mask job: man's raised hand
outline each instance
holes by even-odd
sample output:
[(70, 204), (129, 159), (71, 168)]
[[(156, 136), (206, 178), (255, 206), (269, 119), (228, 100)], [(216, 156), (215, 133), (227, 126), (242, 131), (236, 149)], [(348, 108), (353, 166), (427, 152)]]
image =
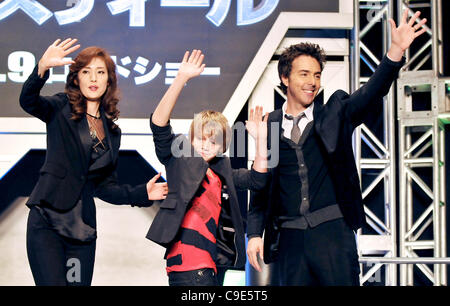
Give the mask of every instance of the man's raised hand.
[(416, 21), (420, 15), (420, 11), (418, 11), (411, 17), (409, 21), (407, 20), (408, 14), (408, 9), (405, 9), (398, 27), (396, 25), (393, 19), (388, 19), (391, 26), (391, 46), (388, 52), (388, 56), (395, 61), (400, 61), (403, 55), (405, 50), (410, 47), (415, 38), (416, 38), (425, 32), (427, 30), (422, 26), (427, 22), (426, 18), (422, 19), (416, 25)]

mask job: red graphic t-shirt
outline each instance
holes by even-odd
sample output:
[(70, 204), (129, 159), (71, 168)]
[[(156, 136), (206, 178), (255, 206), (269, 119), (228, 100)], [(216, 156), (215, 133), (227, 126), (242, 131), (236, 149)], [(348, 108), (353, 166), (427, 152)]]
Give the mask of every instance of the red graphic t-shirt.
[(208, 169), (205, 177), (196, 195), (192, 201), (192, 205), (188, 210), (182, 222), (180, 231), (178, 236), (179, 240), (172, 245), (167, 256), (167, 273), (174, 271), (188, 271), (205, 268), (212, 268), (217, 272), (215, 263), (216, 253), (216, 234), (221, 207), (221, 193), (222, 183), (218, 175), (214, 173), (211, 169)]

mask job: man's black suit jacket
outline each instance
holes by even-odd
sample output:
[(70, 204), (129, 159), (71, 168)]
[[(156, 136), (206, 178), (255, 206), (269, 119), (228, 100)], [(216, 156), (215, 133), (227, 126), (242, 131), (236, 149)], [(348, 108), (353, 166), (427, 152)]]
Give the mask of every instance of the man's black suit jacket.
[[(378, 101), (389, 92), (390, 86), (395, 79), (404, 61), (394, 62), (385, 56), (379, 66), (366, 84), (350, 95), (341, 90), (336, 91), (329, 99), (325, 105), (315, 102), (314, 111), (315, 130), (321, 140), (319, 145), (323, 145), (327, 153), (327, 157), (330, 162), (330, 169), (337, 200), (346, 222), (355, 231), (365, 223), (365, 218), (359, 179), (352, 148), (352, 135), (355, 128), (366, 121), (371, 116), (375, 116), (373, 109)], [(268, 263), (274, 261), (276, 255), (278, 231), (274, 218), (278, 204), (273, 201), (277, 198), (278, 190), (276, 186), (278, 172), (276, 167), (270, 170), (271, 178), (270, 187), (259, 193), (252, 193), (248, 217), (248, 236), (262, 236), (265, 229), (264, 244), (264, 261)], [(280, 125), (278, 139), (281, 137), (282, 110), (278, 109), (269, 114), (268, 127), (273, 123)], [(271, 145), (270, 127), (268, 144)], [(275, 142), (279, 146), (279, 141)]]
[[(47, 97), (40, 96), (39, 94), (49, 75), (48, 70), (43, 78), (39, 77), (36, 66), (33, 72), (24, 84), (20, 97), (20, 104), (25, 111), (46, 123), (47, 135), (47, 149), (45, 162), (40, 171), (40, 177), (29, 198), (27, 205), (45, 204), (58, 211), (67, 211), (74, 207), (80, 197), (82, 189), (88, 178), (88, 172), (91, 153), (91, 141), (88, 124), (85, 118), (76, 121), (71, 119), (71, 105), (66, 94), (62, 93)], [(102, 169), (102, 174), (95, 180), (96, 186), (95, 195), (105, 201), (116, 204), (134, 204), (140, 206), (150, 206), (153, 202), (148, 199), (145, 183), (134, 187), (127, 185), (117, 185), (117, 179), (116, 168), (120, 144), (121, 132), (119, 128), (112, 129), (112, 122), (106, 118), (104, 111), (100, 109), (105, 129), (106, 138), (112, 162), (109, 166)]]

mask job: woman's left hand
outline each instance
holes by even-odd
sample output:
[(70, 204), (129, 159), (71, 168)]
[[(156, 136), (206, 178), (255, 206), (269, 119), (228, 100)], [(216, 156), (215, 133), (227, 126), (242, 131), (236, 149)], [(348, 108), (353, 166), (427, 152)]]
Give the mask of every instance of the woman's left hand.
[(161, 175), (161, 173), (156, 174), (152, 179), (150, 179), (146, 186), (147, 187), (148, 199), (151, 200), (161, 200), (166, 198), (168, 191), (168, 187), (167, 183), (156, 183), (156, 182)]
[(68, 38), (63, 41), (61, 39), (57, 39), (53, 44), (49, 46), (38, 63), (38, 73), (42, 78), (47, 70), (53, 67), (61, 66), (76, 63), (70, 59), (65, 59), (66, 56), (80, 48), (80, 44), (73, 46), (77, 41), (77, 39)]

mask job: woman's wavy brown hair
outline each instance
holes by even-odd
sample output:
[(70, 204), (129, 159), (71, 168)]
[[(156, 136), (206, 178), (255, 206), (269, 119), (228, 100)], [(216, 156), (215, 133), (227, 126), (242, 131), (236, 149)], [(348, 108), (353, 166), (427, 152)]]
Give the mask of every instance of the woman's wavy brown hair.
[(70, 102), (72, 106), (72, 120), (79, 120), (86, 112), (87, 106), (85, 97), (83, 96), (79, 87), (78, 72), (90, 63), (93, 58), (100, 58), (104, 61), (107, 68), (108, 76), (108, 83), (106, 91), (101, 98), (100, 105), (103, 109), (107, 118), (113, 129), (117, 128), (117, 125), (113, 123), (118, 119), (120, 112), (117, 107), (119, 100), (119, 90), (117, 85), (116, 66), (108, 53), (105, 49), (96, 46), (92, 46), (84, 49), (80, 52), (74, 60), (74, 64), (70, 65), (70, 69), (65, 88), (65, 92), (68, 96)]

